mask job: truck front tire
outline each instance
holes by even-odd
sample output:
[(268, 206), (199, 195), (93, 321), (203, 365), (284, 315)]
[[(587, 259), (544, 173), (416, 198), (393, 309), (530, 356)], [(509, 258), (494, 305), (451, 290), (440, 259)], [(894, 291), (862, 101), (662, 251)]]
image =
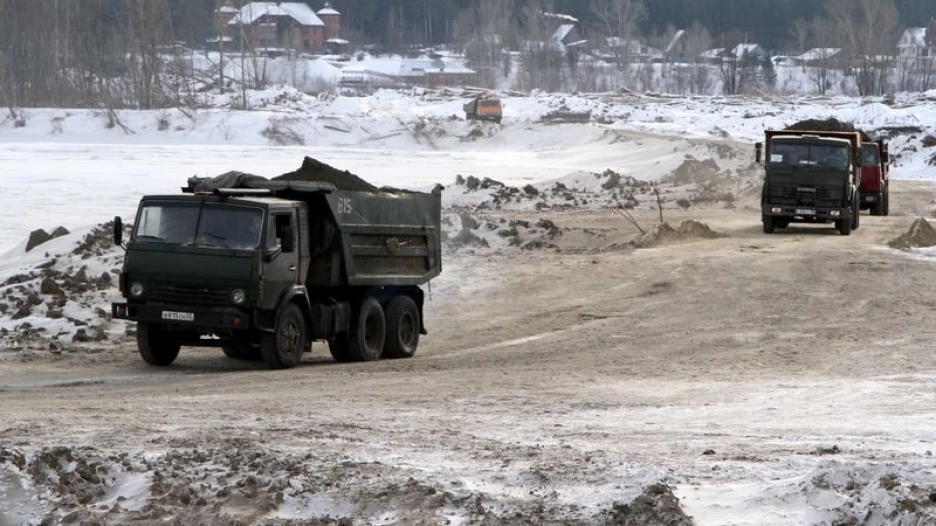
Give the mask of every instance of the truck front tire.
[(137, 341), (139, 354), (147, 364), (155, 366), (168, 366), (176, 359), (180, 351), (181, 343), (179, 338), (163, 330), (159, 324), (140, 322), (137, 327)]
[(852, 231), (852, 223), (853, 223), (851, 218), (844, 219), (835, 221), (835, 225), (840, 234), (846, 236), (850, 235)]
[(386, 320), (386, 339), (383, 353), (386, 358), (411, 358), (415, 353), (418, 346), (420, 334), (420, 320), (418, 307), (415, 302), (410, 296), (401, 295), (392, 298), (388, 304), (385, 312)]
[(276, 369), (282, 369), (294, 367), (300, 363), (307, 341), (307, 329), (305, 319), (301, 310), (296, 304), (290, 303), (283, 308), (278, 314), (274, 334), (264, 334), (261, 339), (261, 353), (263, 361), (267, 366)]
[(774, 216), (763, 215), (762, 218), (763, 228), (763, 232), (769, 234), (774, 232), (776, 227), (776, 222)]

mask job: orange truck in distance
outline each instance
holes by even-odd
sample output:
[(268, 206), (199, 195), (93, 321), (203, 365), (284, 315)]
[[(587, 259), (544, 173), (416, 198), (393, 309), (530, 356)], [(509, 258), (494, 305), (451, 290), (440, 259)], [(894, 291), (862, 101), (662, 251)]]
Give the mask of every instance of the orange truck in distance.
[(496, 123), (500, 123), (502, 119), (503, 108), (500, 100), (495, 97), (476, 97), (463, 106), (467, 120), (481, 120), (492, 121)]

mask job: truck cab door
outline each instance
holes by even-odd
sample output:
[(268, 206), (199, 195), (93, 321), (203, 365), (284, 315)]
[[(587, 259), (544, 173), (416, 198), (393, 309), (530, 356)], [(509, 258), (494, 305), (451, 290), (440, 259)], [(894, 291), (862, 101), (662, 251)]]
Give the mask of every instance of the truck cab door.
[(268, 245), (271, 255), (264, 264), (265, 268), (263, 285), (263, 295), (262, 308), (269, 309), (275, 308), (282, 292), (294, 284), (301, 283), (300, 268), (300, 251), (297, 219), (295, 211), (287, 211), (277, 212), (270, 213), (270, 225), (268, 225)]

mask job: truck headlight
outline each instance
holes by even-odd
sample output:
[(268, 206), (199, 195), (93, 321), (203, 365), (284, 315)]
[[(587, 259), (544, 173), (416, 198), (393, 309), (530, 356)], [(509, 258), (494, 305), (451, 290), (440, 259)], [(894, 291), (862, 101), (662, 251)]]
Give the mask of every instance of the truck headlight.
[(234, 304), (239, 306), (244, 304), (246, 301), (246, 294), (243, 290), (239, 289), (235, 289), (231, 294), (231, 300)]
[(145, 289), (142, 283), (138, 282), (133, 282), (130, 287), (129, 292), (131, 297), (136, 298), (140, 298), (144, 295)]

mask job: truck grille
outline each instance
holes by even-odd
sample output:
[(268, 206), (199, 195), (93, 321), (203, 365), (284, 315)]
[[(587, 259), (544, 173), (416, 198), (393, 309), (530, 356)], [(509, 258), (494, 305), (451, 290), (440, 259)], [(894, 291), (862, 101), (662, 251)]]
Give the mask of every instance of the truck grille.
[(229, 290), (210, 286), (186, 284), (151, 284), (147, 299), (152, 302), (174, 304), (209, 306), (221, 306), (230, 304)]
[(831, 189), (827, 188), (799, 187), (771, 187), (771, 196), (783, 198), (791, 198), (811, 200), (828, 200), (836, 197)]

